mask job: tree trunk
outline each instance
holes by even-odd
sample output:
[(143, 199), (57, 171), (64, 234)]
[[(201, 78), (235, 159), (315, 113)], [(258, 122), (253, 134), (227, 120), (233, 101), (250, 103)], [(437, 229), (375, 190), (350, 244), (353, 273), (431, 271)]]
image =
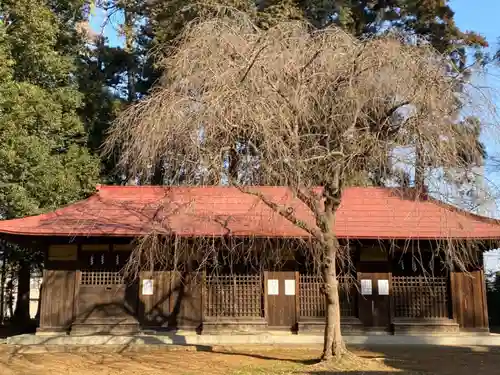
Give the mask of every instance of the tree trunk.
[(342, 187), (341, 172), (341, 165), (339, 164), (336, 169), (331, 184), (325, 184), (323, 194), (325, 199), (324, 206), (324, 216), (319, 218), (318, 224), (323, 235), (322, 245), (324, 249), (323, 270), (323, 277), (326, 301), (326, 315), (324, 345), (322, 360), (328, 360), (334, 357), (339, 359), (346, 350), (345, 345), (342, 338), (340, 316), (340, 303), (338, 281), (336, 271), (336, 259), (339, 254), (339, 242), (335, 236), (334, 229), (336, 214), (341, 202)]
[(18, 276), (18, 280), (17, 297), (16, 306), (14, 314), (14, 318), (15, 322), (19, 324), (23, 324), (29, 321), (30, 317), (29, 307), (30, 303), (30, 264), (21, 260), (19, 264)]
[(333, 238), (328, 241), (326, 252), (326, 256), (323, 268), (323, 276), (325, 285), (326, 307), (326, 318), (324, 344), (322, 359), (327, 361), (333, 357), (340, 358), (346, 350), (341, 331), (339, 287), (336, 272), (336, 258), (339, 245), (337, 239)]
[(422, 193), (425, 187), (425, 158), (422, 147), (421, 143), (417, 141), (416, 147), (415, 174), (415, 186), (418, 196)]
[(127, 98), (129, 103), (135, 102), (136, 96), (136, 80), (135, 74), (136, 66), (135, 68), (134, 48), (133, 44), (134, 40), (134, 21), (132, 13), (129, 9), (125, 8), (124, 11), (124, 23), (125, 45), (125, 50), (127, 54)]
[(155, 166), (153, 175), (151, 181), (153, 185), (164, 185), (165, 175), (164, 161), (161, 157), (157, 162)]

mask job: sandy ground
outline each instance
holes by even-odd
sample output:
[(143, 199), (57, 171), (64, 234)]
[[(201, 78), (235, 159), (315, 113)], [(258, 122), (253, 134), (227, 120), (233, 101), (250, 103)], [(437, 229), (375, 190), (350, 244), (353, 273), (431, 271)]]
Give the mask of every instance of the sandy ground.
[(42, 347), (14, 347), (0, 344), (0, 375), (116, 375), (120, 374), (135, 375), (177, 374), (182, 375), (212, 375), (231, 374), (236, 375), (267, 374), (334, 375), (340, 374), (357, 375), (389, 375), (397, 373), (404, 375), (434, 374), (439, 375), (494, 375), (500, 373), (500, 348), (474, 347), (470, 348), (438, 347), (403, 347), (349, 348), (357, 356), (353, 359), (349, 358), (334, 365), (317, 364), (317, 359), (321, 351), (321, 347), (234, 347), (230, 348), (158, 347), (123, 348), (119, 347), (84, 347), (80, 348)]

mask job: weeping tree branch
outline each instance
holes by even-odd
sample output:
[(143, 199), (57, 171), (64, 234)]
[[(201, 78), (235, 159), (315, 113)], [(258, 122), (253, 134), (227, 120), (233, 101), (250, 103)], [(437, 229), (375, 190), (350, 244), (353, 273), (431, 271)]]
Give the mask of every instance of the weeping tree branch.
[[(336, 28), (311, 33), (306, 23), (286, 22), (268, 30), (260, 30), (245, 19), (236, 17), (200, 20), (187, 27), (175, 53), (159, 61), (165, 76), (145, 100), (127, 108), (111, 126), (105, 146), (106, 153), (118, 152), (121, 156), (118, 166), (136, 171), (146, 171), (161, 157), (171, 170), (182, 170), (174, 184), (200, 185), (219, 182), (225, 176), (228, 182), (246, 194), (255, 196), (268, 207), (315, 239), (307, 249), (320, 265), (328, 303), (324, 358), (343, 354), (345, 350), (340, 332), (340, 317), (336, 263), (349, 263), (349, 252), (341, 249), (334, 230), (334, 226), (344, 187), (350, 186), (358, 177), (386, 164), (389, 155), (399, 147), (414, 145), (417, 138), (425, 147), (426, 160), (436, 165), (463, 166), (463, 150), (472, 151), (478, 146), (449, 120), (456, 107), (455, 85), (446, 72), (448, 62), (430, 47), (405, 45), (390, 37), (360, 41)], [(312, 222), (303, 222), (289, 205), (284, 205), (251, 186), (254, 174), (258, 175), (260, 185), (286, 186), (310, 211)], [(391, 120), (401, 107), (412, 106), (412, 116), (391, 127)], [(467, 261), (465, 252), (456, 251), (453, 256)], [(243, 143), (246, 151), (240, 152)]]

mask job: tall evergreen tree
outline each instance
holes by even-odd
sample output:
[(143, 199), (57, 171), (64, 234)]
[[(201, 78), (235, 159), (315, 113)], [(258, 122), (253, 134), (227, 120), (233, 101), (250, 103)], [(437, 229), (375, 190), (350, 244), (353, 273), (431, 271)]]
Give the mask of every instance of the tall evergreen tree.
[(83, 124), (78, 114), (78, 110), (82, 104), (82, 95), (78, 90), (76, 75), (78, 56), (70, 53), (74, 51), (68, 37), (76, 25), (68, 25), (68, 20), (59, 16), (45, 0), (13, 0), (4, 2), (0, 10), (2, 17), (2, 49), (0, 58), (5, 66), (0, 87), (0, 160), (0, 201), (3, 217), (9, 218), (33, 214), (53, 209), (74, 200), (91, 191), (98, 177), (99, 168), (98, 159), (90, 154), (86, 146), (86, 136)]
[[(0, 218), (5, 219), (37, 214), (54, 209), (81, 198), (93, 190), (99, 176), (99, 160), (89, 152), (86, 144), (87, 136), (78, 111), (82, 104), (83, 96), (78, 87), (78, 69), (79, 53), (84, 44), (78, 35), (77, 25), (80, 20), (79, 12), (84, 4), (80, 1), (6, 0), (0, 6)], [(21, 322), (29, 318), (29, 294), (30, 258), (22, 254), (23, 250), (13, 246), (12, 250), (20, 253), (10, 258), (17, 260), (15, 266), (19, 275), (17, 304), (15, 318)]]

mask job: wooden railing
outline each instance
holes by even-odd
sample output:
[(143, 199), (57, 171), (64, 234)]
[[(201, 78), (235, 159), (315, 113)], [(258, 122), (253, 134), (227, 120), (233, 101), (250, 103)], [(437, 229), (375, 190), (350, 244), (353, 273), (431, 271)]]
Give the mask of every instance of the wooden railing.
[(398, 318), (449, 318), (448, 277), (406, 276), (392, 276), (392, 284), (394, 303), (394, 316)]
[(125, 284), (124, 278), (121, 272), (114, 271), (110, 270), (82, 270), (81, 272), (80, 285), (94, 286), (105, 285), (120, 285)]
[(205, 278), (204, 309), (205, 317), (255, 318), (263, 316), (262, 297), (263, 299), (263, 287), (261, 275), (210, 275)]
[[(325, 296), (322, 291), (323, 282), (321, 276), (300, 275), (300, 288), (299, 292), (300, 299), (300, 317), (305, 319), (310, 318), (323, 318), (326, 314), (326, 303)], [(339, 286), (340, 308), (342, 317), (351, 317), (356, 316), (356, 289), (354, 285), (350, 284), (347, 277), (340, 277), (339, 280), (340, 285)]]

